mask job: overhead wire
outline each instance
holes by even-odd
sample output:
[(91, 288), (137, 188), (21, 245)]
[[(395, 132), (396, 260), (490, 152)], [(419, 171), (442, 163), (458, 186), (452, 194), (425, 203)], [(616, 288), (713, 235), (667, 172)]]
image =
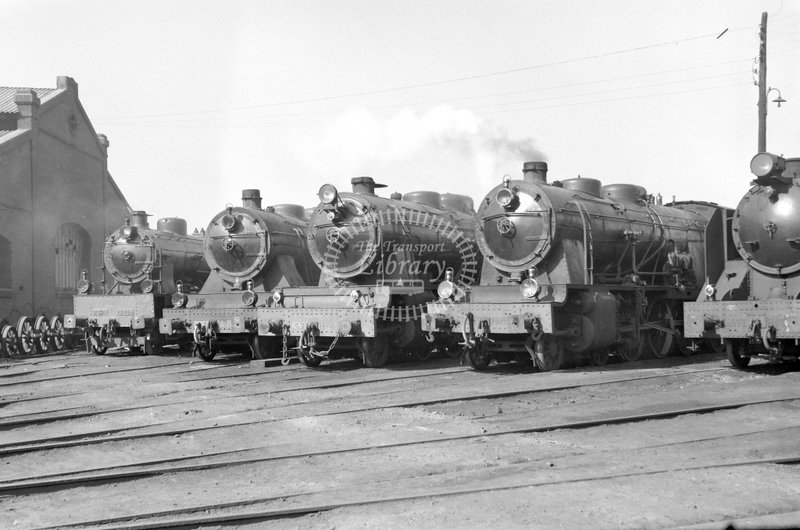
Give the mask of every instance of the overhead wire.
[[(660, 47), (665, 45), (716, 37), (719, 33), (709, 33), (676, 41), (668, 41), (589, 56), (451, 79), (346, 94), (229, 108), (149, 115), (95, 119), (96, 122), (119, 127), (156, 127), (199, 128), (257, 126), (278, 126), (286, 123), (280, 119), (319, 117), (341, 113), (342, 109), (258, 115), (251, 112), (245, 116), (208, 115), (249, 110), (266, 109), (305, 103), (317, 103), (385, 93), (491, 77), (612, 56)], [(365, 109), (376, 111), (461, 101), (495, 98), (602, 84), (653, 76), (707, 69), (731, 64), (749, 62), (751, 58), (746, 58), (705, 65), (644, 73), (520, 90), (454, 97), (444, 99), (397, 103), (389, 105), (362, 105)], [(502, 107), (524, 105), (531, 103), (587, 97), (627, 90), (644, 89), (738, 75), (742, 72), (732, 72), (715, 75), (628, 87), (599, 90), (581, 94), (567, 94), (530, 100), (489, 103), (470, 107), (470, 109), (481, 110), (497, 108), (494, 112), (505, 112)], [(660, 94), (633, 96), (573, 103), (564, 103), (550, 106), (522, 107), (526, 110), (551, 108), (639, 98), (686, 93), (715, 88), (725, 88), (739, 85), (722, 85), (717, 87), (704, 87)], [(740, 31), (754, 27), (747, 26), (727, 31)], [(783, 36), (793, 38), (798, 32), (794, 31)], [(319, 120), (293, 121), (294, 124), (311, 122)], [(127, 120), (140, 120), (133, 124)]]
[[(200, 127), (213, 127), (218, 124), (224, 127), (267, 124), (264, 120), (272, 120), (286, 118), (304, 118), (318, 116), (323, 116), (341, 113), (341, 109), (332, 110), (286, 113), (255, 116), (200, 118), (200, 120), (182, 121), (169, 120), (158, 123), (136, 124), (136, 126), (152, 126), (156, 125), (182, 127), (196, 125)], [(748, 74), (750, 70), (745, 71), (728, 72), (714, 75), (694, 77), (689, 79), (672, 80), (656, 83), (644, 84), (573, 94), (563, 94), (530, 100), (499, 102), (480, 105), (471, 105), (469, 109), (482, 109), (544, 101), (562, 100), (580, 97), (587, 97), (616, 92), (656, 88), (666, 86)], [(558, 85), (528, 90), (466, 97), (458, 99), (483, 99), (496, 97), (500, 95), (513, 95), (582, 86), (601, 83), (633, 79), (668, 73), (704, 69), (708, 66), (676, 69), (647, 74), (640, 74), (592, 81)], [(451, 99), (387, 105), (368, 105), (363, 108), (373, 111), (378, 111), (455, 101)], [(749, 65), (750, 59), (741, 59), (717, 64), (726, 65), (734, 63), (744, 63)]]
[[(529, 110), (544, 110), (556, 108), (579, 106), (657, 97), (679, 95), (727, 88), (752, 86), (752, 82), (748, 80), (743, 82), (673, 91), (648, 94), (632, 95), (615, 98), (599, 99), (567, 103), (558, 103), (550, 105), (517, 107), (508, 109), (491, 109), (494, 105), (483, 107), (470, 107), (476, 114), (491, 114), (509, 112), (517, 112)], [(218, 128), (232, 127), (241, 128), (258, 128), (281, 127), (288, 125), (296, 125), (319, 122), (319, 119), (304, 119), (306, 120), (276, 121), (272, 122), (232, 123), (220, 124)], [(134, 124), (128, 125), (132, 127), (161, 128), (204, 129), (214, 128), (214, 125), (186, 122), (188, 123)], [(340, 114), (340, 111), (328, 111), (327, 114)], [(551, 100), (546, 98), (539, 101), (546, 101)], [(483, 110), (487, 108), (491, 110)]]
[[(630, 80), (669, 74), (688, 72), (699, 70), (707, 70), (715, 67), (741, 63), (750, 64), (750, 58), (733, 60), (696, 66), (627, 75), (579, 82), (554, 85), (518, 90), (448, 98), (442, 99), (405, 102), (389, 105), (368, 105), (372, 109), (379, 109), (402, 108), (411, 106), (428, 105), (462, 101), (501, 97), (552, 90), (560, 90), (584, 86)], [(227, 121), (239, 119), (247, 119), (257, 117), (292, 117), (334, 113), (339, 110), (332, 111), (316, 111), (273, 114), (258, 116), (250, 115), (239, 118), (234, 118), (222, 116), (217, 118), (209, 117), (199, 118), (207, 124), (211, 120), (223, 120)], [(673, 84), (679, 82), (688, 82), (708, 77), (708, 76), (686, 80), (666, 82), (662, 84)], [(102, 122), (109, 123), (116, 121), (112, 119), (106, 119)], [(650, 86), (661, 86), (658, 83)], [(723, 75), (735, 75), (733, 73)]]
[[(161, 118), (260, 109), (281, 106), (312, 103), (402, 91), (420, 88), (424, 88), (506, 75), (563, 65), (609, 57), (641, 51), (704, 39), (715, 38), (718, 32), (688, 37), (683, 39), (673, 40), (581, 57), (568, 59), (492, 72), (471, 75), (448, 79), (383, 88), (336, 95), (243, 106), (157, 114), (130, 116), (101, 118), (94, 121)], [(728, 30), (734, 32), (752, 28), (752, 25)]]

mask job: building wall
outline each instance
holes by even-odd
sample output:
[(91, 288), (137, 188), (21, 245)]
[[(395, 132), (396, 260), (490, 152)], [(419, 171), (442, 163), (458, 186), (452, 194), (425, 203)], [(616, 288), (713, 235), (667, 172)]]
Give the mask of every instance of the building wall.
[[(21, 315), (33, 316), (44, 313), (49, 316), (71, 312), (75, 284), (79, 277), (80, 267), (64, 265), (79, 255), (86, 255), (90, 278), (99, 280), (102, 262), (101, 253), (105, 236), (118, 227), (129, 212), (129, 206), (107, 172), (107, 139), (96, 134), (78, 99), (78, 87), (70, 78), (58, 78), (58, 90), (37, 105), (33, 102), (30, 121), (24, 118), (25, 109), (20, 106), (20, 127), (12, 138), (0, 137), (0, 178), (6, 184), (0, 197), (0, 235), (11, 242), (11, 290), (0, 289), (0, 318), (5, 317), (15, 321)], [(82, 233), (88, 239), (83, 245), (75, 239)], [(79, 250), (87, 244), (91, 247), (87, 255)]]
[(33, 274), (29, 264), (32, 259), (31, 249), (32, 230), (30, 180), (32, 158), (30, 142), (20, 144), (11, 152), (0, 154), (0, 174), (4, 183), (0, 208), (0, 235), (10, 242), (10, 289), (0, 289), (0, 317), (12, 316), (12, 310), (32, 311), (32, 296)]

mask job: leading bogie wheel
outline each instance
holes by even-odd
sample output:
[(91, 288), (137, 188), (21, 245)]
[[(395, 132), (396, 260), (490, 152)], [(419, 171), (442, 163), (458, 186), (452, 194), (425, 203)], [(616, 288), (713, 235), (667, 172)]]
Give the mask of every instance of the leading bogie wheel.
[(687, 339), (682, 336), (678, 336), (676, 342), (676, 346), (679, 353), (684, 356), (692, 356), (695, 352), (695, 346), (691, 340)]
[(36, 334), (36, 349), (41, 353), (48, 353), (51, 349), (51, 331), (49, 322), (44, 315), (40, 315), (35, 319), (34, 327)]
[(536, 365), (540, 371), (549, 371), (561, 369), (565, 362), (565, 355), (563, 345), (559, 340), (551, 336), (545, 339), (537, 340), (534, 349), (534, 360)]
[(373, 338), (365, 338), (361, 340), (360, 348), (364, 365), (368, 367), (381, 367), (386, 364), (390, 356), (390, 346), (388, 340), (384, 337), (377, 337)]
[(593, 365), (598, 366), (603, 366), (607, 363), (610, 354), (608, 348), (599, 348), (601, 349), (593, 350), (590, 354), (590, 360)]
[(160, 355), (163, 350), (163, 340), (161, 334), (155, 332), (145, 334), (145, 338), (143, 352), (146, 355)]
[(27, 355), (31, 355), (37, 351), (37, 342), (34, 329), (34, 324), (31, 318), (22, 315), (17, 322), (16, 330), (21, 353)]
[(104, 355), (107, 350), (107, 346), (104, 345), (96, 333), (92, 332), (92, 333), (86, 335), (86, 345), (87, 353), (92, 353), (95, 355)]
[(475, 370), (482, 371), (487, 369), (492, 359), (491, 354), (480, 344), (477, 343), (472, 346), (464, 346), (463, 354), (470, 366)]
[(421, 361), (425, 361), (430, 359), (433, 354), (434, 344), (425, 340), (423, 341), (418, 341), (412, 345), (412, 354), (415, 359)]
[(751, 346), (747, 340), (727, 340), (725, 343), (727, 356), (731, 365), (738, 369), (745, 369), (750, 363)]
[(462, 349), (455, 338), (449, 335), (442, 337), (437, 337), (435, 341), (436, 348), (442, 357), (446, 356), (455, 359), (461, 355)]
[(49, 326), (51, 331), (50, 336), (51, 345), (54, 351), (59, 351), (65, 349), (66, 345), (65, 336), (65, 329), (62, 321), (59, 316), (54, 316), (50, 319)]
[(217, 353), (211, 349), (210, 345), (206, 343), (201, 342), (199, 343), (195, 343), (194, 348), (194, 353), (198, 356), (205, 361), (212, 361)]

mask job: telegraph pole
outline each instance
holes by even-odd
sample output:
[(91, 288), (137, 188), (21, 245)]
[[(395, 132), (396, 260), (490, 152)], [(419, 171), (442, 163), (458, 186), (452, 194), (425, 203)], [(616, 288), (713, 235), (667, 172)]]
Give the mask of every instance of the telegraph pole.
[(759, 34), (760, 40), (758, 64), (758, 72), (759, 76), (758, 85), (759, 89), (758, 110), (758, 153), (766, 152), (766, 130), (767, 108), (767, 83), (766, 79), (767, 71), (767, 12), (763, 12), (761, 18), (760, 30)]

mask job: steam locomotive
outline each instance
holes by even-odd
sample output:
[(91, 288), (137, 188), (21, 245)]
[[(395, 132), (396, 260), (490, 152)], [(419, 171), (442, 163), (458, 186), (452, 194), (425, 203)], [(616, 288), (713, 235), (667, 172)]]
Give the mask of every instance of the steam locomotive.
[(715, 277), (722, 271), (722, 236), (727, 210), (712, 203), (686, 202), (662, 205), (640, 186), (627, 184), (602, 185), (597, 179), (575, 178), (549, 184), (545, 162), (526, 162), (521, 181), (508, 176), (482, 199), (477, 214), (477, 241), (484, 258), (480, 285), (469, 287), (449, 277), (438, 285), (439, 299), (429, 304), (422, 322), (424, 331), (453, 345), (461, 341), (465, 358), (474, 369), (486, 369), (492, 360), (531, 359), (541, 371), (557, 369), (572, 361), (587, 360), (602, 366), (612, 352), (627, 360), (639, 359), (646, 347), (657, 357), (667, 356), (674, 348), (685, 346), (681, 338), (683, 302), (695, 299), (707, 274)]
[(194, 344), (194, 351), (205, 360), (212, 360), (220, 349), (244, 345), (255, 358), (262, 358), (269, 354), (262, 346), (258, 338), (258, 320), (256, 306), (265, 302), (272, 292), (285, 287), (317, 284), (320, 272), (312, 261), (306, 246), (307, 220), (303, 206), (291, 204), (268, 206), (262, 210), (260, 190), (247, 188), (243, 192), (241, 208), (230, 205), (213, 217), (205, 232), (202, 244), (204, 257), (211, 271), (201, 290), (194, 294), (187, 292), (184, 286), (178, 285), (171, 298), (173, 307), (165, 310), (159, 322), (160, 333), (168, 337), (190, 337)]
[(64, 327), (73, 332), (83, 329), (87, 351), (103, 355), (109, 347), (127, 347), (144, 350), (147, 354), (158, 353), (164, 343), (156, 328), (157, 321), (165, 307), (169, 307), (169, 292), (174, 290), (176, 284), (182, 284), (191, 290), (197, 290), (209, 273), (202, 256), (202, 239), (197, 235), (187, 235), (186, 220), (178, 218), (165, 218), (158, 220), (156, 230), (150, 228), (145, 211), (135, 211), (104, 241), (103, 256), (103, 273), (100, 285), (101, 293), (93, 293), (94, 287), (86, 270), (82, 271), (82, 276), (77, 285), (78, 294), (74, 296), (74, 314), (65, 315)]
[(322, 272), (319, 286), (275, 291), (268, 307), (258, 308), (259, 334), (272, 350), (279, 349), (286, 359), (290, 344), (295, 348), (301, 361), (308, 366), (317, 366), (329, 355), (348, 355), (361, 358), (366, 366), (382, 366), (392, 357), (413, 346), (416, 352), (429, 352), (430, 348), (421, 335), (420, 321), (427, 302), (433, 299), (436, 285), (449, 269), (469, 285), (478, 278), (478, 254), (474, 242), (473, 202), (466, 196), (423, 191), (380, 197), (374, 191), (385, 186), (374, 182), (371, 177), (352, 178), (352, 193), (341, 193), (331, 184), (322, 185), (318, 194), (320, 202), (311, 217), (307, 240), (308, 248), (315, 264)]
[(755, 356), (773, 361), (800, 359), (800, 301), (800, 191), (800, 158), (787, 159), (762, 151), (751, 160), (750, 169), (756, 178), (728, 220), (724, 270), (719, 274), (711, 275), (696, 301), (685, 304), (686, 323), (685, 336), (692, 341), (711, 340), (724, 345), (731, 365), (744, 369)]

